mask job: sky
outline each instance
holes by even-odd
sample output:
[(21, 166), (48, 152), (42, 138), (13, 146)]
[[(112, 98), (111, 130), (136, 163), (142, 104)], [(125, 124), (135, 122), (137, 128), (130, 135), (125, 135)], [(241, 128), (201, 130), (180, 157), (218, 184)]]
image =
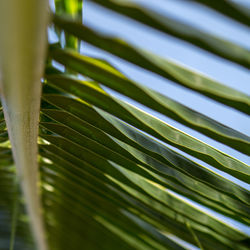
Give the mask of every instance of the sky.
[[(250, 74), (242, 67), (210, 54), (184, 42), (178, 40), (120, 16), (103, 8), (97, 6), (89, 1), (84, 1), (83, 12), (83, 20), (84, 24), (102, 32), (118, 37), (120, 37), (134, 45), (152, 52), (193, 70), (199, 72), (224, 84), (250, 95)], [(250, 136), (250, 119), (246, 115), (225, 106), (217, 103), (205, 97), (183, 88), (169, 81), (135, 66), (125, 62), (107, 53), (93, 47), (83, 42), (81, 48), (81, 53), (91, 56), (96, 56), (106, 59), (123, 72), (131, 79), (155, 90), (181, 103), (245, 134)], [(250, 49), (250, 33), (246, 27), (208, 9), (192, 3), (186, 0), (133, 0), (136, 2), (159, 13), (176, 18), (212, 34), (216, 35)], [(137, 106), (173, 126), (248, 164), (250, 164), (250, 158), (243, 154), (211, 139), (176, 122), (133, 101), (111, 91), (115, 95), (124, 100)], [(241, 182), (232, 177), (221, 172), (217, 171), (219, 173), (242, 186), (250, 190), (250, 185)], [(226, 221), (233, 224), (250, 234), (250, 229), (239, 224), (235, 223), (231, 220)], [(250, 7), (250, 0), (234, 0), (234, 2), (240, 3)], [(215, 169), (196, 159), (194, 160), (215, 171)], [(211, 214), (218, 216), (215, 212)]]

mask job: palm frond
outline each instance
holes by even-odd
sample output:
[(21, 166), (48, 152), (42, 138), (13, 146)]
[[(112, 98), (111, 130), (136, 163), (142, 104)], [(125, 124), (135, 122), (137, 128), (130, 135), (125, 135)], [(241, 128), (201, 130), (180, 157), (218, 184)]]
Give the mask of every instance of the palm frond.
[[(34, 244), (40, 249), (75, 249), (106, 250), (119, 249), (123, 250), (136, 249), (147, 250), (184, 249), (195, 247), (202, 249), (249, 249), (250, 202), (249, 179), (249, 166), (240, 160), (174, 127), (150, 113), (154, 111), (246, 155), (250, 155), (250, 136), (224, 125), (202, 113), (198, 112), (166, 95), (147, 87), (142, 83), (132, 80), (106, 60), (82, 55), (81, 40), (141, 69), (146, 70), (162, 78), (217, 102), (249, 116), (250, 96), (246, 94), (183, 66), (137, 47), (117, 37), (113, 37), (82, 24), (82, 0), (55, 0), (55, 10), (49, 30), (57, 35), (58, 43), (49, 45), (47, 63), (40, 87), (30, 83), (30, 91), (42, 89), (42, 96), (30, 95), (36, 102), (35, 107), (21, 90), (20, 97), (27, 105), (28, 110), (17, 106), (14, 93), (11, 98), (3, 91), (1, 98), (5, 108), (0, 110), (0, 249), (35, 249)], [(90, 2), (141, 23), (165, 34), (179, 39), (243, 67), (247, 71), (250, 66), (250, 54), (249, 49), (198, 29), (169, 16), (164, 16), (132, 2), (112, 0)], [(35, 119), (40, 115), (38, 146), (41, 202), (36, 192), (37, 209), (43, 210), (43, 222), (45, 227), (46, 243), (42, 245), (34, 225), (40, 227), (32, 218), (31, 204), (27, 192), (22, 196), (16, 183), (24, 183), (22, 187), (32, 193), (37, 181), (25, 174), (24, 161), (28, 166), (29, 152), (36, 150), (33, 139), (33, 150), (18, 142), (18, 138), (26, 133), (27, 144), (30, 132), (36, 140), (37, 126)], [(210, 1), (193, 0), (249, 27), (249, 14), (239, 5), (224, 1), (215, 4)], [(24, 82), (34, 73), (30, 63), (22, 65), (20, 57), (16, 66), (27, 70), (18, 76)], [(12, 116), (12, 107), (14, 114), (18, 110), (33, 121), (30, 126), (25, 126), (20, 116)], [(15, 71), (0, 65), (0, 70), (14, 75)], [(44, 59), (41, 54), (38, 59), (44, 63)], [(141, 104), (146, 110), (139, 108), (136, 104)], [(0, 52), (5, 48), (0, 42)], [(35, 185), (25, 187), (30, 181)], [(28, 224), (32, 224), (31, 230), (33, 234), (29, 231)], [(41, 100), (40, 114), (37, 108)], [(14, 161), (19, 175), (15, 173)], [(117, 93), (128, 99), (119, 98)], [(38, 45), (30, 43), (31, 48)], [(3, 77), (4, 85), (8, 82)], [(35, 108), (34, 114), (29, 111)], [(14, 128), (20, 129), (14, 133)], [(31, 159), (37, 156), (32, 154)]]

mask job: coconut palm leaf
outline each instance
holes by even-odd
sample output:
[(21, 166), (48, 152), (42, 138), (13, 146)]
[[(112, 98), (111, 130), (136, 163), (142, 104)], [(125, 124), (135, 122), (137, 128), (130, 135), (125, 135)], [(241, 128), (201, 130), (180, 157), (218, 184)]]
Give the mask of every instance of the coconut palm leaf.
[[(82, 24), (82, 0), (54, 0), (55, 12), (48, 27), (48, 14), (45, 9), (38, 15), (38, 9), (32, 9), (37, 1), (27, 0), (19, 6), (17, 0), (9, 0), (10, 4), (0, 3), (0, 14), (6, 15), (15, 5), (17, 16), (26, 19), (20, 24), (13, 14), (9, 17), (22, 32), (14, 34), (2, 20), (0, 30), (4, 35), (0, 40), (0, 51), (3, 58), (0, 62), (3, 107), (0, 112), (0, 249), (105, 249), (144, 249), (185, 249), (195, 247), (202, 249), (249, 249), (249, 233), (243, 228), (249, 227), (250, 217), (249, 165), (176, 128), (138, 107), (138, 103), (186, 126), (246, 155), (250, 154), (250, 137), (186, 106), (140, 83), (132, 80), (104, 59), (82, 55), (81, 40), (139, 67), (222, 104), (248, 115), (250, 99), (248, 95), (186, 68), (128, 43), (119, 38), (111, 37)], [(249, 50), (183, 23), (173, 18), (162, 16), (137, 4), (110, 0), (105, 1), (91, 0), (96, 4), (149, 26), (244, 67), (249, 68), (250, 63)], [(240, 6), (222, 1), (218, 4), (196, 0), (203, 4), (241, 23), (248, 25), (249, 16)], [(45, 51), (46, 45), (45, 32), (47, 28), (58, 37), (58, 43), (49, 45), (47, 61)], [(117, 96), (115, 92), (134, 100), (134, 105)], [(238, 227), (232, 224), (230, 220), (239, 223)], [(12, 48), (16, 44), (18, 51)], [(31, 31), (31, 38), (26, 35)], [(26, 54), (27, 44), (30, 48)], [(40, 113), (38, 108), (41, 101)]]

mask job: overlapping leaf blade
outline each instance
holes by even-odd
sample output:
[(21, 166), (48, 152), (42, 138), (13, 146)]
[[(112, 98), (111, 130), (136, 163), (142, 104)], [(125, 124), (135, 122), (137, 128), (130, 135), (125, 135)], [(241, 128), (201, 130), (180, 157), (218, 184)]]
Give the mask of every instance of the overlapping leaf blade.
[[(66, 79), (60, 75), (49, 77), (50, 81), (59, 85), (59, 88), (67, 88), (67, 90), (76, 95), (83, 98), (89, 98), (86, 100), (108, 112), (112, 112), (112, 114), (139, 128), (168, 143), (207, 162), (215, 167), (227, 172), (245, 181), (249, 182), (249, 170), (248, 166), (230, 157), (223, 154), (209, 146), (175, 129), (147, 114), (137, 109), (126, 103), (110, 97), (101, 90), (94, 86), (86, 82), (84, 82), (71, 78)], [(140, 100), (144, 103), (143, 95), (143, 91), (139, 89), (136, 93), (137, 87), (133, 88), (133, 82), (130, 91), (126, 88), (125, 93), (130, 96), (135, 96), (135, 98)], [(93, 76), (103, 77), (105, 83), (110, 83), (111, 78), (106, 78), (100, 74), (90, 74)], [(123, 93), (124, 86), (116, 84), (115, 80), (112, 82), (116, 85), (118, 90), (119, 90)], [(152, 103), (146, 101), (149, 106), (152, 107)], [(126, 83), (130, 84), (130, 82), (121, 82), (128, 86)], [(158, 109), (156, 101), (154, 108)], [(174, 134), (179, 134), (178, 139)], [(189, 144), (188, 140), (193, 141)], [(148, 94), (150, 90), (146, 90)], [(150, 99), (150, 101), (154, 101), (154, 99)], [(171, 131), (176, 131), (173, 132), (171, 136)], [(70, 81), (71, 84), (66, 83)], [(117, 110), (119, 106), (120, 111)], [(161, 105), (162, 101), (158, 104)], [(81, 70), (84, 67), (80, 67)], [(87, 71), (85, 67), (84, 71)], [(181, 136), (184, 139), (180, 139)], [(79, 69), (78, 63), (77, 68)]]
[[(85, 121), (82, 120), (74, 116), (62, 111), (50, 109), (43, 110), (41, 111), (54, 120), (62, 124), (63, 124), (84, 136), (88, 140), (90, 139), (98, 143), (137, 164), (143, 166), (153, 172), (164, 177), (161, 181), (158, 177), (158, 182), (167, 187), (169, 187), (173, 190), (193, 199), (203, 204), (219, 210), (221, 212), (234, 218), (240, 219), (239, 217), (239, 213), (245, 214), (246, 218), (248, 217), (248, 212), (247, 207), (235, 200), (234, 201), (229, 197), (206, 185), (205, 185), (198, 181), (194, 182), (192, 177), (183, 174), (182, 172), (176, 171), (176, 169), (180, 169), (185, 164), (189, 164), (194, 168), (200, 167), (184, 158), (182, 158), (177, 154), (170, 150), (142, 135), (138, 131), (130, 129), (127, 125), (126, 129), (131, 131), (131, 133), (136, 134), (135, 139), (143, 145), (151, 144), (156, 149), (163, 154), (164, 150), (167, 158), (159, 157), (160, 155), (154, 155), (155, 152), (144, 150), (144, 153), (112, 137), (109, 138), (101, 129), (105, 129), (103, 126), (99, 129), (89, 124), (89, 120), (85, 118)], [(48, 123), (42, 123), (46, 128), (51, 129), (60, 134), (64, 134), (61, 128), (56, 129), (55, 125)], [(126, 140), (132, 145), (134, 145), (141, 150), (140, 145), (132, 141)], [(170, 163), (171, 153), (173, 158), (177, 158)], [(237, 215), (232, 211), (233, 210), (237, 211)], [(210, 172), (211, 178), (213, 178), (213, 174)], [(226, 206), (231, 209), (223, 207)], [(86, 141), (84, 138), (82, 141)], [(166, 177), (167, 181), (164, 180)]]
[[(91, 78), (120, 93), (148, 107), (173, 119), (212, 138), (249, 155), (250, 153), (250, 138), (247, 136), (224, 125), (219, 123), (216, 121), (177, 102), (155, 91), (130, 80), (114, 68), (99, 60), (80, 55), (71, 51), (65, 51), (58, 49), (52, 49), (50, 55), (59, 62), (68, 67)], [(63, 85), (63, 81), (54, 77), (54, 82), (61, 82)]]
[[(95, 172), (95, 171), (99, 172), (98, 176), (100, 177), (100, 171), (104, 173), (106, 177), (110, 180), (110, 185), (114, 186), (113, 182), (118, 185), (124, 191), (128, 192), (130, 196), (134, 197), (144, 203), (145, 203), (153, 209), (159, 212), (175, 221), (176, 220), (185, 225), (188, 220), (195, 229), (206, 234), (211, 234), (218, 240), (223, 242), (223, 244), (230, 245), (234, 244), (233, 242), (223, 236), (216, 235), (206, 227), (201, 226), (202, 220), (198, 223), (187, 218), (183, 219), (183, 212), (178, 216), (173, 214), (183, 211), (186, 213), (185, 209), (178, 211), (178, 206), (174, 206), (175, 213), (171, 208), (167, 208), (170, 203), (165, 198), (159, 198), (167, 192), (148, 182), (143, 181), (142, 177), (137, 176), (137, 181), (133, 181), (131, 174), (125, 170), (123, 170), (117, 165), (111, 164), (106, 161), (106, 159), (90, 152), (89, 149), (85, 149), (81, 145), (80, 147), (73, 143), (68, 139), (66, 140), (57, 136), (42, 135), (43, 138), (53, 144), (44, 147), (45, 151), (51, 152), (57, 156), (52, 157), (46, 153), (41, 154), (55, 162), (59, 161), (54, 158), (61, 157), (72, 164), (80, 163), (79, 167), (84, 166), (86, 161), (93, 166), (96, 170), (90, 167), (86, 168), (87, 171)], [(246, 236), (241, 238), (240, 234), (236, 236), (238, 234), (229, 235), (234, 231), (230, 231), (227, 226), (228, 230), (224, 232), (226, 236), (240, 239), (246, 239)], [(96, 181), (93, 182), (90, 177), (85, 176), (85, 181), (87, 180), (91, 183), (96, 183)], [(196, 217), (194, 213), (188, 213), (194, 220)], [(208, 227), (209, 223), (207, 219), (203, 221)], [(108, 195), (111, 192), (105, 192), (104, 188), (100, 189)], [(63, 160), (61, 160), (59, 165), (63, 166)], [(59, 148), (63, 150), (62, 155), (58, 149)], [(207, 217), (208, 215), (200, 213), (200, 215)], [(224, 224), (215, 224), (214, 226), (216, 227)], [(54, 149), (52, 145), (57, 145)], [(72, 156), (76, 159), (72, 161)], [(208, 237), (208, 241), (213, 240)], [(186, 203), (181, 202), (182, 206)], [(213, 226), (214, 221), (210, 226)], [(117, 199), (120, 199), (119, 195)], [(77, 191), (75, 195), (77, 195)]]
[[(135, 142), (129, 138), (129, 134), (136, 133), (140, 134), (140, 132), (133, 129), (129, 132), (129, 126), (126, 135), (124, 127), (125, 125), (114, 118), (112, 121), (112, 116), (106, 115), (99, 109), (93, 109), (90, 105), (85, 102), (80, 102), (65, 96), (52, 94), (54, 89), (49, 88), (47, 92), (51, 93), (44, 95), (44, 99), (57, 108), (61, 108), (67, 111), (66, 113), (56, 109), (42, 109), (43, 114), (44, 114), (54, 121), (55, 121), (65, 124), (67, 127), (55, 123), (50, 121), (50, 122), (41, 123), (42, 128), (46, 128), (41, 135), (44, 139), (52, 144), (44, 147), (42, 155), (47, 158), (52, 160), (54, 162), (58, 162), (58, 157), (62, 159), (59, 161), (61, 166), (67, 164), (63, 163), (63, 159), (77, 166), (82, 166), (84, 160), (85, 161), (94, 166), (99, 170), (110, 175), (109, 182), (111, 186), (117, 185), (123, 188), (118, 192), (120, 197), (125, 197), (130, 200), (135, 198), (139, 201), (151, 205), (153, 201), (151, 196), (150, 201), (146, 202), (148, 198), (145, 200), (141, 200), (143, 196), (148, 190), (148, 188), (144, 188), (144, 185), (140, 185), (140, 189), (142, 193), (135, 197), (130, 197), (138, 193), (138, 188), (129, 191), (138, 181), (131, 181), (132, 175), (125, 170), (124, 169), (123, 175), (127, 173), (126, 179), (122, 178), (120, 174), (111, 167), (119, 165), (118, 169), (120, 169), (120, 163), (125, 169), (130, 168), (132, 172), (136, 172), (138, 176), (143, 176), (147, 179), (151, 179), (152, 183), (159, 183), (160, 177), (157, 178), (157, 173), (148, 168), (146, 173), (144, 175), (142, 170), (144, 166), (139, 167), (140, 171), (136, 170), (136, 166), (141, 159), (140, 157), (134, 158), (129, 157), (133, 151), (131, 147), (127, 148), (123, 142), (121, 148), (117, 147), (114, 143), (118, 143), (118, 140), (113, 141), (114, 137), (107, 138), (107, 136), (101, 132), (102, 130), (126, 142), (130, 141), (131, 145), (135, 146)], [(194, 227), (201, 240), (201, 244), (212, 245), (218, 240), (222, 243), (222, 249), (224, 244), (231, 246), (235, 244), (222, 236), (218, 237), (212, 234), (212, 238), (206, 234), (210, 234), (208, 229), (196, 224), (192, 224), (192, 228)], [(170, 219), (171, 223), (181, 223), (182, 231), (186, 227), (185, 220), (179, 218), (178, 222), (173, 222), (177, 219), (169, 218), (171, 213), (166, 215), (167, 209), (166, 207), (158, 204), (156, 207), (149, 208), (164, 214)], [(145, 136), (141, 136), (141, 141), (139, 134), (133, 138), (137, 138), (141, 143), (137, 148), (143, 148), (142, 146), (148, 144), (142, 142)], [(116, 159), (120, 157), (119, 155), (113, 156), (114, 152), (129, 158), (129, 161), (124, 158), (124, 162)], [(148, 215), (152, 217), (154, 213), (149, 215), (148, 212), (151, 210), (146, 210), (145, 214), (142, 218), (146, 217), (146, 220), (152, 224), (152, 220), (147, 217)], [(108, 166), (105, 162), (106, 158), (118, 163), (118, 165), (113, 165)], [(177, 235), (187, 240), (181, 233), (177, 231)], [(128, 192), (129, 196), (119, 193), (124, 191)], [(198, 244), (192, 238), (191, 243)], [(163, 228), (168, 228), (168, 225), (162, 225)], [(239, 212), (243, 212), (243, 208), (239, 208)], [(93, 86), (98, 90), (98, 86), (94, 84)], [(246, 213), (246, 224), (248, 219), (247, 212)], [(130, 161), (137, 163), (133, 166)], [(88, 131), (90, 129), (90, 124), (92, 124), (92, 130)], [(49, 131), (52, 135), (45, 135)], [(160, 192), (158, 186), (154, 188)], [(129, 183), (130, 187), (124, 188)], [(57, 133), (60, 137), (53, 135)], [(145, 147), (144, 151), (149, 152)], [(152, 156), (156, 155), (151, 151)], [(91, 96), (91, 91), (87, 93)], [(59, 147), (63, 151), (60, 153)], [(74, 128), (72, 130), (66, 127)], [(106, 150), (108, 154), (104, 154)], [(158, 193), (155, 198), (160, 195)], [(163, 201), (166, 199), (161, 199), (159, 200)], [(243, 241), (247, 239), (247, 235)], [(244, 244), (240, 246), (244, 248)], [(66, 140), (62, 138), (61, 137), (67, 138)], [(164, 151), (160, 149), (161, 153)], [(55, 86), (52, 83), (51, 86)], [(68, 115), (68, 113), (74, 115)], [(123, 130), (121, 129), (123, 124)], [(152, 140), (151, 143), (155, 143)], [(157, 144), (156, 141), (154, 147)], [(96, 145), (97, 142), (100, 145)], [(218, 184), (221, 181), (217, 181)], [(142, 209), (137, 207), (136, 209)], [(156, 223), (159, 228), (160, 226)], [(66, 90), (62, 88), (58, 88), (61, 89)], [(204, 232), (206, 236), (204, 237)]]

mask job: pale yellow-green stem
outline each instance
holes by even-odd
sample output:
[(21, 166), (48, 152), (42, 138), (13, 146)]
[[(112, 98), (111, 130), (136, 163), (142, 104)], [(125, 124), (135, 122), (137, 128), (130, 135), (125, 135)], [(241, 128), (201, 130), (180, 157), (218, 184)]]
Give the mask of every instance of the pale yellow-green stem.
[(38, 186), (38, 168), (37, 155), (38, 149), (37, 144), (41, 88), (40, 80), (43, 74), (47, 42), (47, 28), (49, 17), (48, 0), (0, 0), (0, 77), (1, 97), (9, 135), (19, 180), (21, 184), (27, 206), (27, 210), (29, 214), (31, 226), (37, 246), (39, 250), (46, 250), (47, 248), (41, 210)]

